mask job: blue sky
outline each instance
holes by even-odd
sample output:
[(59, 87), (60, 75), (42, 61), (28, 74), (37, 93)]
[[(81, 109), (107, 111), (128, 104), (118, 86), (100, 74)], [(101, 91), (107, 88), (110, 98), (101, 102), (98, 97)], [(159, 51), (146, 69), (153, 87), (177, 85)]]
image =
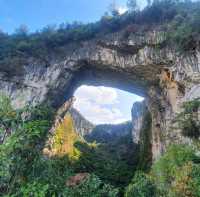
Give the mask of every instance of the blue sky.
[[(29, 27), (30, 31), (34, 31), (40, 29), (45, 26), (49, 24), (59, 24), (64, 22), (81, 21), (85, 23), (90, 22), (96, 21), (102, 16), (104, 12), (108, 10), (108, 6), (113, 0), (0, 0), (0, 11), (1, 15), (0, 20), (0, 28), (9, 33), (14, 31), (20, 24), (25, 24)], [(126, 6), (126, 0), (118, 0), (117, 3), (121, 6)]]
[[(89, 22), (93, 22), (99, 20), (106, 10), (107, 11), (110, 4), (114, 0), (0, 0), (0, 11), (1, 15), (0, 20), (0, 29), (6, 32), (12, 33), (18, 27), (23, 24), (27, 25), (30, 31), (34, 31), (42, 28), (47, 25), (55, 24), (59, 24), (65, 22), (80, 21), (85, 23)], [(118, 5), (123, 8), (126, 6), (126, 0), (115, 0)], [(138, 5), (143, 5), (144, 0), (138, 0)]]
[[(84, 23), (93, 22), (97, 21), (107, 11), (109, 6), (114, 0), (0, 0), (0, 29), (5, 32), (12, 33), (21, 25), (26, 25), (31, 32), (39, 30), (48, 25), (60, 24), (66, 22), (80, 21)], [(122, 91), (115, 89), (103, 87), (97, 87), (83, 86), (76, 91), (75, 95), (77, 99), (75, 106), (84, 116), (94, 123), (117, 123), (131, 119), (131, 109), (133, 102), (141, 100), (141, 97)], [(126, 9), (126, 0), (116, 0), (117, 5), (122, 9)], [(138, 5), (143, 6), (144, 4), (144, 0), (138, 0)]]

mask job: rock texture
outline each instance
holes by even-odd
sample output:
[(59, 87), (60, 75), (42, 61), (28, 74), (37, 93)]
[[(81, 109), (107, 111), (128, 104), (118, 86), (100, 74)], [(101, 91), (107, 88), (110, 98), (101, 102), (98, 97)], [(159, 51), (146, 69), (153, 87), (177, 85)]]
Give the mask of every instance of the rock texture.
[(186, 141), (178, 133), (172, 132), (170, 128), (176, 112), (180, 112), (180, 107), (183, 102), (200, 96), (200, 50), (198, 46), (192, 53), (181, 54), (164, 44), (166, 40), (165, 34), (158, 26), (144, 33), (130, 33), (127, 37), (124, 30), (79, 43), (73, 43), (65, 46), (65, 52), (64, 58), (60, 58), (59, 54), (52, 52), (52, 56), (49, 60), (49, 66), (47, 67), (40, 61), (34, 60), (30, 57), (29, 64), (23, 65), (20, 74), (13, 71), (12, 77), (8, 77), (0, 64), (0, 90), (10, 96), (15, 107), (23, 106), (26, 103), (36, 103), (49, 102), (55, 107), (61, 106), (68, 98), (70, 98), (77, 87), (83, 84), (101, 85), (119, 88), (145, 97), (152, 117), (152, 149), (154, 158), (158, 157), (169, 143), (173, 141)]
[(83, 137), (91, 133), (92, 131), (95, 127), (95, 125), (94, 125), (82, 116), (75, 108), (71, 108), (69, 111), (70, 115), (71, 114), (74, 124), (75, 129), (78, 134)]
[(140, 133), (142, 126), (144, 115), (144, 110), (145, 106), (144, 102), (137, 102), (135, 103), (134, 103), (131, 111), (132, 117), (132, 134), (133, 142), (137, 144), (139, 143), (140, 137)]

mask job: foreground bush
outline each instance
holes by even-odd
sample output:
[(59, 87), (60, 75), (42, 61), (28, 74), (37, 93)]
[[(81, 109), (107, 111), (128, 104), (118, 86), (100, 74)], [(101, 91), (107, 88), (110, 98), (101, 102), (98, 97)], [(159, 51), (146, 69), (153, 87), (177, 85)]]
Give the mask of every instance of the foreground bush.
[(111, 186), (111, 185), (103, 183), (98, 177), (94, 175), (90, 175), (86, 180), (79, 185), (71, 188), (66, 188), (63, 193), (64, 196), (73, 197), (111, 197), (117, 197), (118, 195), (118, 190)]
[(65, 184), (69, 177), (74, 175), (73, 169), (70, 162), (70, 158), (66, 155), (61, 156), (59, 157), (45, 158), (41, 151), (48, 136), (48, 132), (52, 124), (53, 114), (54, 114), (50, 108), (45, 106), (27, 107), (21, 110), (14, 110), (11, 105), (10, 100), (6, 97), (2, 97), (0, 100), (0, 125), (1, 131), (0, 138), (2, 133), (9, 133), (4, 139), (4, 140), (0, 146), (0, 196), (18, 197), (25, 196), (37, 197), (60, 196), (67, 196), (71, 197), (84, 196), (97, 196), (114, 197), (118, 195), (118, 190), (109, 185), (101, 181), (98, 177), (93, 175), (83, 183), (75, 187), (69, 187)]
[(192, 196), (196, 197), (200, 196), (200, 158), (196, 155), (194, 150), (190, 147), (186, 145), (172, 145), (162, 157), (152, 166), (152, 170), (151, 175), (155, 181), (159, 196), (178, 197), (187, 197)]
[(177, 120), (179, 127), (182, 131), (183, 136), (188, 137), (194, 140), (198, 140), (198, 139), (200, 136), (200, 121), (198, 117), (198, 112), (200, 108), (200, 98), (190, 101), (186, 102), (182, 105), (183, 111), (177, 115)]
[(158, 161), (154, 163), (151, 170), (149, 174), (145, 174), (142, 172), (137, 172), (133, 180), (126, 189), (125, 193), (125, 197), (186, 197), (200, 197), (200, 157), (196, 155), (195, 150), (191, 147), (187, 145), (171, 145), (166, 152)]
[(145, 174), (141, 172), (137, 172), (131, 183), (126, 189), (125, 196), (126, 197), (152, 197), (156, 195), (156, 187), (152, 180), (151, 181), (150, 177)]

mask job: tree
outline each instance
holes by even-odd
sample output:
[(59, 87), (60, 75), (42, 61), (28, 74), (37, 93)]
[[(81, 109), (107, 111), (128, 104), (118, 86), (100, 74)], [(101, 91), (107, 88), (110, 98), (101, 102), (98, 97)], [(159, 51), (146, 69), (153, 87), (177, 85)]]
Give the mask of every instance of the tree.
[(137, 0), (128, 0), (127, 2), (127, 6), (131, 12), (132, 10), (134, 13), (137, 9)]
[(149, 176), (143, 173), (144, 172), (137, 171), (132, 181), (128, 186), (125, 191), (125, 197), (133, 197), (131, 196), (140, 197), (145, 197), (156, 196), (156, 186)]
[(151, 5), (151, 0), (147, 0), (147, 6), (150, 7)]
[(18, 35), (27, 35), (29, 30), (28, 31), (28, 27), (25, 25), (20, 25), (20, 27), (15, 30), (15, 33)]
[(114, 16), (115, 18), (115, 16), (119, 16), (120, 13), (119, 12), (117, 5), (115, 1), (112, 1), (114, 2), (109, 5), (109, 9), (113, 17)]

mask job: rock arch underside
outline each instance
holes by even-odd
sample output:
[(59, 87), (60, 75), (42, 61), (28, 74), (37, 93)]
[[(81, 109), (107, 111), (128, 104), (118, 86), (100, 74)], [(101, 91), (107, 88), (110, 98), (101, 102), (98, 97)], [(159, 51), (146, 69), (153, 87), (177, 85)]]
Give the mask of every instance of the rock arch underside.
[[(188, 141), (180, 135), (178, 131), (171, 131), (172, 122), (176, 113), (180, 111), (180, 107), (183, 102), (195, 98), (200, 97), (200, 49), (196, 48), (194, 52), (185, 54), (175, 51), (174, 47), (170, 47), (164, 44), (166, 40), (165, 34), (157, 26), (155, 29), (147, 31), (146, 33), (140, 34), (131, 33), (129, 36), (125, 36), (125, 30), (121, 30), (117, 32), (99, 36), (90, 40), (69, 44), (64, 47), (64, 55), (61, 56), (52, 51), (49, 55), (48, 62), (48, 66), (39, 59), (30, 57), (27, 64), (21, 66), (21, 70), (9, 77), (0, 64), (0, 90), (11, 97), (14, 106), (20, 107), (28, 103), (39, 103), (48, 102), (55, 107), (58, 108), (67, 100), (72, 96), (76, 88), (83, 84), (94, 85), (101, 85), (119, 88), (144, 97), (146, 106), (152, 117), (151, 140), (153, 157), (156, 158), (164, 151), (166, 146), (171, 142), (181, 141), (179, 140)], [(141, 128), (139, 123), (136, 129)]]

